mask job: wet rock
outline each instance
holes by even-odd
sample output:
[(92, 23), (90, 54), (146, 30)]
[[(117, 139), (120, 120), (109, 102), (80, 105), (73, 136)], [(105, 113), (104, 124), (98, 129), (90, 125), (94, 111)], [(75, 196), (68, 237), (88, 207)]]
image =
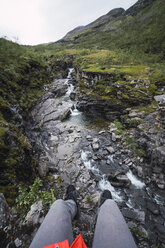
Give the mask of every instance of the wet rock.
[(115, 151), (116, 150), (112, 147), (106, 147), (107, 151), (111, 154), (113, 154)]
[(62, 121), (68, 118), (70, 114), (70, 108), (66, 110), (60, 115), (60, 120)]
[(142, 211), (140, 211), (136, 210), (136, 211), (131, 209), (125, 208), (124, 208), (120, 211), (122, 211), (123, 216), (129, 219), (142, 222), (144, 223), (145, 219), (145, 213)]
[(115, 143), (116, 139), (116, 134), (114, 133), (112, 133), (112, 141), (114, 141)]
[(94, 151), (95, 151), (99, 150), (100, 146), (99, 143), (92, 143), (93, 152)]
[(35, 226), (40, 223), (40, 220), (39, 220), (43, 209), (42, 200), (41, 200), (37, 202), (32, 205), (30, 210), (27, 215), (24, 222), (24, 225), (31, 226)]
[(75, 137), (71, 136), (69, 138), (69, 142), (72, 143), (75, 141)]
[(74, 101), (75, 101), (76, 97), (76, 92), (71, 92), (70, 95), (70, 99)]
[(17, 247), (21, 247), (22, 245), (22, 241), (21, 240), (17, 238), (14, 242), (15, 246)]
[(111, 165), (111, 161), (109, 160), (106, 161), (107, 165)]
[(160, 233), (159, 234), (160, 239), (164, 244), (165, 242), (165, 226), (160, 224), (156, 224), (155, 226), (156, 228), (156, 232)]
[(49, 170), (49, 169), (46, 163), (40, 163), (38, 169), (39, 174), (41, 177), (45, 177), (47, 174)]
[(127, 184), (125, 185), (129, 186), (131, 182), (126, 175), (119, 175), (116, 177), (119, 182), (122, 183), (123, 183), (123, 185)]
[(165, 184), (160, 184), (158, 183), (157, 185), (159, 189), (164, 190), (165, 188)]
[(87, 137), (86, 135), (86, 139), (89, 141), (93, 141), (93, 140), (92, 136), (88, 135)]
[(58, 85), (58, 87), (54, 90), (51, 92), (57, 97), (58, 97), (62, 96), (66, 93), (67, 89), (68, 86), (66, 85)]
[(154, 203), (150, 201), (147, 201), (147, 209), (153, 213), (155, 215), (159, 215), (159, 208), (158, 208), (157, 204)]
[(143, 168), (141, 166), (137, 166), (135, 167), (137, 171), (138, 177), (142, 178), (143, 176)]

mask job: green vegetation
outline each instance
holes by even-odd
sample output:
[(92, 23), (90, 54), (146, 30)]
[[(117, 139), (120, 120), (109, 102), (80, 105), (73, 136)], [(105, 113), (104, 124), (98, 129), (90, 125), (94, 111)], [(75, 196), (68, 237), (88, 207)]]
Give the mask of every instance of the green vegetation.
[(116, 135), (120, 135), (124, 133), (124, 131), (125, 127), (123, 125), (120, 121), (116, 119), (114, 122), (115, 125), (117, 129), (115, 132)]
[(147, 155), (146, 154), (144, 150), (140, 149), (137, 142), (135, 137), (133, 137), (125, 136), (123, 139), (129, 147), (134, 153), (135, 157), (136, 156), (142, 157)]
[(43, 206), (46, 207), (47, 203), (50, 207), (56, 199), (54, 195), (54, 190), (50, 188), (50, 192), (41, 190), (41, 189), (43, 185), (40, 179), (41, 178), (36, 178), (34, 182), (30, 187), (29, 185), (29, 189), (24, 187), (21, 185), (19, 185), (19, 191), (18, 189), (19, 194), (17, 198), (16, 199), (16, 208), (19, 212), (23, 218), (25, 218), (30, 209), (31, 206), (36, 202), (40, 200), (42, 200)]
[(28, 112), (42, 94), (43, 90), (43, 85), (49, 82), (49, 75), (47, 71), (47, 65), (42, 56), (35, 53), (33, 51), (30, 47), (24, 47), (10, 41), (1, 38), (0, 41), (0, 168), (1, 172), (0, 179), (0, 192), (4, 193), (7, 200), (10, 205), (13, 204), (17, 193), (16, 189), (16, 185), (21, 182), (31, 183), (35, 174), (35, 167), (36, 163), (32, 154), (30, 142), (23, 132), (24, 128), (21, 124), (22, 120), (21, 118), (26, 119), (28, 115)]
[(144, 240), (148, 240), (148, 236), (146, 235), (147, 234), (142, 231), (137, 227), (133, 227), (130, 229), (132, 234), (134, 234), (132, 235), (136, 237), (135, 238), (139, 236), (141, 238)]
[(87, 202), (91, 202), (92, 200), (92, 195), (89, 193), (87, 196)]

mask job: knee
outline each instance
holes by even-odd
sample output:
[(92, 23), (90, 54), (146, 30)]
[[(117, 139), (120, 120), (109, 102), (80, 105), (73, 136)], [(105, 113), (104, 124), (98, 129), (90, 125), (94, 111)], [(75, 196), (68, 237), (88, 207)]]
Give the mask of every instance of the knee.
[(64, 201), (65, 200), (60, 199), (56, 200), (52, 205), (51, 208), (54, 208), (59, 206), (59, 207), (64, 205), (65, 204)]
[(115, 201), (111, 199), (107, 199), (103, 204), (100, 209), (102, 211), (108, 211), (106, 212), (112, 211), (119, 210), (119, 209)]

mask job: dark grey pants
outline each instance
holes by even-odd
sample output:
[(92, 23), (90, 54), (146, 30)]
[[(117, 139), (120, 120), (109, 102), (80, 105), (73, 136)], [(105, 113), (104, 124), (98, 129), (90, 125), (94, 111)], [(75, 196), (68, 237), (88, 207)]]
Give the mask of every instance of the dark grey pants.
[[(117, 205), (113, 200), (106, 200), (103, 204), (98, 211), (97, 223), (96, 224), (93, 243), (93, 248), (136, 248), (135, 243), (126, 223)], [(76, 213), (77, 209), (75, 202), (71, 200), (64, 201), (62, 200), (58, 200), (54, 202), (54, 203), (45, 218), (30, 246), (30, 248), (41, 248), (48, 245), (66, 240), (69, 240), (69, 245), (71, 245), (73, 241), (72, 223), (72, 219), (73, 219)]]

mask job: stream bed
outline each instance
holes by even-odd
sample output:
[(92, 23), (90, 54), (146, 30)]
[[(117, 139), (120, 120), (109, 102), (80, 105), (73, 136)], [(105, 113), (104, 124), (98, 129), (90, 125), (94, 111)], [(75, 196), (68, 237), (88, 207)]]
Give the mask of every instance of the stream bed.
[[(130, 228), (135, 231), (134, 236), (138, 247), (151, 247), (151, 244), (164, 244), (165, 240), (165, 197), (163, 192), (158, 190), (146, 183), (144, 179), (140, 178), (134, 174), (132, 168), (137, 165), (135, 159), (131, 157), (129, 151), (123, 148), (121, 144), (112, 135), (113, 129), (110, 122), (105, 120), (100, 117), (90, 117), (76, 109), (76, 101), (70, 100), (70, 94), (76, 89), (72, 82), (72, 74), (75, 69), (69, 69), (68, 77), (65, 79), (56, 79), (51, 86), (45, 86), (46, 91), (42, 99), (33, 110), (31, 114), (34, 122), (34, 126), (38, 127), (42, 130), (42, 134), (34, 128), (33, 133), (36, 143), (41, 150), (39, 159), (41, 168), (45, 163), (47, 169), (56, 182), (61, 180), (65, 189), (68, 184), (74, 184), (80, 193), (79, 200), (81, 211), (81, 219), (79, 225), (74, 224), (74, 232), (76, 236), (80, 232), (85, 235), (85, 241), (88, 242), (88, 248), (91, 244), (88, 239), (92, 239), (93, 231), (99, 198), (102, 191), (106, 189), (110, 190), (113, 198), (118, 204)], [(41, 175), (45, 173), (41, 170)]]

